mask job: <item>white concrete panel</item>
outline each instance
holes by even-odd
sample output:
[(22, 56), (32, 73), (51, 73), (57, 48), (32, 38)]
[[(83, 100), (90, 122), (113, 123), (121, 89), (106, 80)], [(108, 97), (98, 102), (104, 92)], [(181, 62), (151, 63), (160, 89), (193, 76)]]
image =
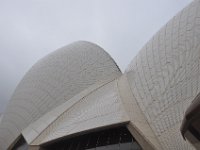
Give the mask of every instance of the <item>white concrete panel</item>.
[(136, 140), (141, 146), (144, 149), (152, 150), (157, 149), (159, 150), (163, 148), (162, 147), (157, 138), (155, 134), (151, 128), (144, 114), (141, 110), (135, 97), (132, 92), (127, 79), (128, 76), (130, 76), (132, 75), (128, 73), (127, 75), (126, 72), (123, 76), (118, 79), (118, 84), (119, 94), (121, 98), (124, 108), (126, 111), (130, 119), (130, 123), (128, 125), (128, 129), (133, 132), (131, 132), (133, 136)]
[[(65, 112), (72, 107), (82, 99), (86, 96), (88, 95), (98, 88), (102, 87), (103, 86), (107, 83), (107, 81), (105, 82), (99, 82), (87, 88), (64, 103), (63, 103), (50, 111), (41, 117), (36, 121), (32, 123), (26, 128), (22, 131), (22, 133), (28, 144), (30, 144), (51, 124)], [(30, 132), (33, 130), (37, 132), (37, 135), (30, 135)]]
[[(116, 80), (103, 86), (97, 88), (90, 92), (80, 99), (76, 99), (74, 104), (71, 105), (63, 103), (66, 110), (59, 115), (51, 124), (48, 124), (46, 128), (41, 132), (39, 132), (37, 137), (31, 141), (30, 145), (39, 145), (63, 137), (93, 129), (123, 123), (128, 122), (129, 118), (124, 109), (119, 96), (118, 91), (117, 84)], [(26, 129), (27, 131), (23, 133), (24, 137), (29, 137), (29, 133), (30, 128), (37, 130), (32, 126), (36, 123), (33, 123), (29, 129)], [(60, 108), (58, 106), (55, 110)], [(30, 136), (35, 137), (31, 135), (30, 135)]]

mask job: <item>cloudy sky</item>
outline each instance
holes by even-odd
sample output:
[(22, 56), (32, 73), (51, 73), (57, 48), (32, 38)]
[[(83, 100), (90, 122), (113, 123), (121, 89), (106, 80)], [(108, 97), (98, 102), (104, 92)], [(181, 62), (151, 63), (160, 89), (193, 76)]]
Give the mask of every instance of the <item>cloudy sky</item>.
[(58, 48), (78, 40), (84, 40), (96, 43), (106, 50), (115, 60), (121, 69), (123, 71), (142, 47), (167, 21), (193, 0), (0, 0), (0, 83), (0, 113), (4, 110), (7, 103), (17, 85), (24, 75), (33, 64), (42, 57)]

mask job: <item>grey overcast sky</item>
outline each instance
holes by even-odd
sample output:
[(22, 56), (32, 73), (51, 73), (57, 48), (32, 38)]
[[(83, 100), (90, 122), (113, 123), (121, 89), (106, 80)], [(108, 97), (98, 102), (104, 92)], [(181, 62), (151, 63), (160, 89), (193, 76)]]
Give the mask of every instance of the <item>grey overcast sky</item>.
[(31, 66), (38, 60), (47, 54), (65, 45), (78, 40), (84, 40), (94, 42), (106, 50), (115, 60), (121, 69), (123, 71), (142, 47), (167, 21), (193, 0), (0, 0), (0, 72), (0, 112), (4, 111), (7, 103), (19, 82)]

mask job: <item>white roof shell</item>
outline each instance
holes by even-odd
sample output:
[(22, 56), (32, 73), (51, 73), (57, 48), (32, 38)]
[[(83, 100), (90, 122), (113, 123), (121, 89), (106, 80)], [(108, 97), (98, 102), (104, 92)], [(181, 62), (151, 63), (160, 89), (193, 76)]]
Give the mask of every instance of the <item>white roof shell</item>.
[(103, 49), (96, 45), (88, 42), (76, 42), (60, 49), (48, 55), (36, 63), (28, 72), (24, 77), (17, 87), (10, 101), (2, 119), (0, 126), (0, 149), (7, 149), (10, 144), (20, 135), (22, 130), (27, 127), (30, 123), (36, 121), (40, 117), (49, 111), (61, 104), (65, 102), (77, 94), (91, 85), (98, 82), (103, 81), (109, 81), (114, 79), (121, 75), (121, 72), (116, 64), (113, 60)]
[(183, 140), (180, 130), (181, 123), (185, 112), (190, 103), (197, 95), (200, 91), (200, 18), (200, 0), (195, 0), (174, 17), (156, 34), (153, 37), (140, 51), (130, 64), (126, 72), (132, 91), (142, 111), (145, 115), (150, 126), (153, 130), (164, 150), (180, 149), (184, 150), (193, 148), (189, 143)]

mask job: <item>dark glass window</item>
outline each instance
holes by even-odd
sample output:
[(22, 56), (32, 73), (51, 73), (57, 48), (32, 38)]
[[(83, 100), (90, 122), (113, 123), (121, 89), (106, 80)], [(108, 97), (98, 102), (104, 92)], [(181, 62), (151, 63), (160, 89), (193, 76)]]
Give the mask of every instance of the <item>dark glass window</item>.
[(93, 132), (92, 134), (87, 135), (89, 136), (88, 148), (87, 146), (88, 149), (96, 147), (96, 144), (98, 143), (96, 143), (98, 139), (98, 135), (97, 137)]
[(189, 126), (189, 130), (193, 135), (194, 137), (200, 141), (200, 133), (199, 133), (197, 129), (196, 131), (196, 128), (191, 125)]
[(63, 139), (54, 143), (43, 146), (44, 149), (47, 150), (140, 150), (142, 149), (140, 146), (132, 136), (126, 127), (118, 127), (116, 128), (108, 129), (90, 133), (76, 137), (69, 139)]

